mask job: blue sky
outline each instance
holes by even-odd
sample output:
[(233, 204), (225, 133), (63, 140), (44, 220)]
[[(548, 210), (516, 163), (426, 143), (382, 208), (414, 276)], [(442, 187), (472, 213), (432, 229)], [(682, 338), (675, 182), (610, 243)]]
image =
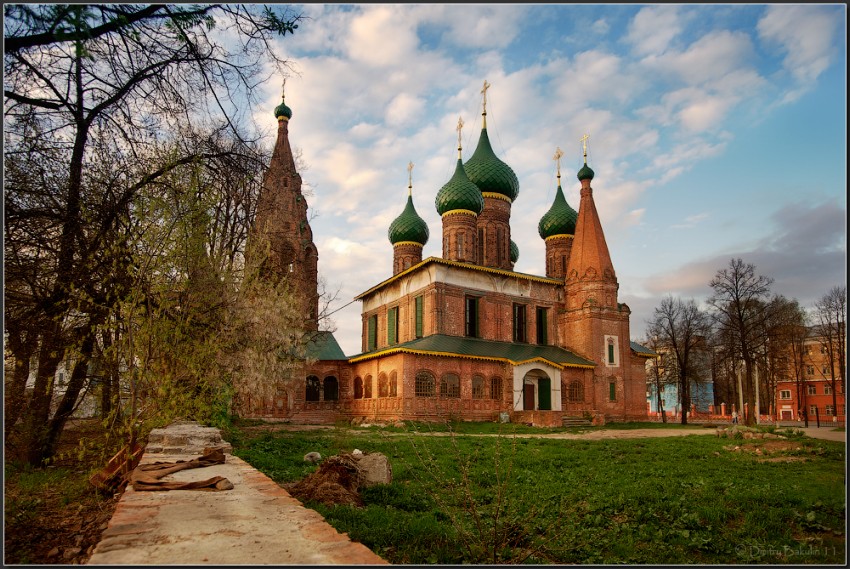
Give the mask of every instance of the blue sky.
[[(290, 60), (293, 68), (286, 84), (286, 102), (293, 110), (289, 140), (300, 153), (321, 277), (338, 297), (331, 306), (338, 341), (347, 355), (360, 353), (360, 304), (353, 297), (392, 275), (392, 250), (386, 230), (406, 205), (409, 162), (413, 162), (413, 203), (431, 231), (422, 256), (441, 256), (441, 223), (433, 199), (455, 170), (458, 116), (464, 117), (463, 156), (470, 157), (481, 131), (481, 85), (487, 79), (487, 127), (495, 152), (517, 172), (521, 190), (512, 207), (511, 231), (520, 251), (516, 271), (544, 275), (544, 244), (537, 232), (538, 221), (551, 205), (557, 185), (554, 152), (560, 146), (562, 183), (568, 203), (579, 209), (577, 171), (582, 165), (580, 137), (589, 133), (588, 162), (596, 174), (591, 186), (619, 283), (619, 300), (631, 306), (631, 339), (640, 339), (654, 308), (667, 293), (701, 301), (711, 293), (707, 282), (734, 257), (756, 265), (758, 273), (775, 279), (773, 290), (809, 306), (833, 286), (846, 284), (846, 8), (843, 4), (767, 5), (711, 5), (310, 4), (298, 6), (307, 17), (295, 34), (278, 41), (279, 54)], [(270, 80), (255, 118), (273, 140), (276, 124), (271, 110), (280, 102), (280, 82)]]

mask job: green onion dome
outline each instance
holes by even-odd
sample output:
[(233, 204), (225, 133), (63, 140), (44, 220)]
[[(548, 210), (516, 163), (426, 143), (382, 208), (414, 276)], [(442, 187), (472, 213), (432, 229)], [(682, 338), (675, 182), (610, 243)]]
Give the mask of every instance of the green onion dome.
[(283, 98), (280, 105), (276, 107), (274, 111), (276, 119), (280, 120), (284, 117), (288, 121), (292, 116), (292, 111), (285, 103)]
[(436, 209), (441, 216), (446, 213), (455, 210), (466, 210), (472, 212), (477, 216), (484, 209), (484, 203), (482, 195), (478, 187), (470, 181), (464, 168), (461, 158), (458, 158), (455, 172), (451, 179), (438, 191), (435, 201)]
[(404, 210), (389, 226), (388, 235), (389, 241), (394, 245), (401, 242), (413, 242), (424, 246), (427, 242), (429, 237), (429, 230), (427, 225), (423, 219), (417, 214), (413, 205), (412, 196), (408, 196), (407, 204)]
[(578, 180), (582, 181), (586, 179), (592, 180), (594, 176), (593, 170), (585, 163), (583, 167), (578, 171), (577, 176)]
[(519, 183), (517, 177), (512, 168), (498, 158), (492, 149), (486, 127), (482, 129), (477, 148), (473, 154), (465, 164), (466, 171), (470, 180), (477, 185), (482, 193), (496, 193), (509, 198), (511, 202), (515, 201), (519, 191)]
[(510, 259), (511, 263), (516, 263), (519, 257), (519, 250), (517, 244), (511, 239), (509, 244), (510, 252)]
[(577, 218), (577, 212), (567, 202), (559, 183), (556, 193), (554, 201), (551, 207), (541, 218), (538, 225), (538, 232), (542, 239), (546, 239), (551, 236), (561, 234), (574, 235)]

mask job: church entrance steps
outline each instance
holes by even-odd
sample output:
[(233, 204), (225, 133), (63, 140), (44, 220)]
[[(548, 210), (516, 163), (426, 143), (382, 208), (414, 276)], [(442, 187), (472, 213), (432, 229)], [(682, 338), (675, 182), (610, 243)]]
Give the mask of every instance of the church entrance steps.
[(510, 423), (525, 424), (537, 427), (554, 427), (561, 426), (563, 414), (563, 411), (539, 410), (532, 410), (528, 411), (513, 411), (510, 415)]
[(564, 416), (562, 420), (562, 426), (567, 427), (588, 427), (592, 426), (592, 420), (581, 416)]
[[(136, 491), (130, 485), (121, 497), (110, 522), (88, 563), (94, 565), (349, 565), (388, 564), (361, 543), (354, 542), (331, 526), (316, 511), (306, 508), (272, 480), (237, 457), (227, 454), (224, 463), (175, 472), (167, 478), (178, 482), (200, 481), (216, 476), (224, 477), (233, 484), (233, 489), (222, 491), (177, 490), (165, 491)], [(200, 453), (187, 452), (193, 442), (210, 433), (196, 424), (181, 423), (172, 432), (168, 432), (171, 454), (145, 452), (140, 464), (197, 459)], [(179, 444), (178, 432), (186, 437), (182, 453), (174, 451)]]

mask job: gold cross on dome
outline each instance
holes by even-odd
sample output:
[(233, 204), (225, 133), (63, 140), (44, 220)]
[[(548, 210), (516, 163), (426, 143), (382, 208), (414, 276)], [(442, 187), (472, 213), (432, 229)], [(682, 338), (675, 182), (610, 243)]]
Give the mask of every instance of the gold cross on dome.
[(557, 176), (560, 181), (560, 158), (564, 155), (562, 151), (558, 146), (555, 153), (553, 157), (553, 160), (555, 160), (557, 164)]
[(412, 190), (412, 171), (414, 167), (414, 165), (411, 160), (408, 165), (407, 168), (409, 175), (409, 195), (411, 194)]
[(284, 77), (282, 81), (282, 99), (285, 98), (285, 89), (286, 77)]
[(461, 134), (462, 128), (464, 124), (462, 117), (459, 117), (458, 122), (456, 129), (458, 133), (458, 149), (460, 152), (461, 148)]
[(589, 135), (588, 134), (584, 134), (580, 140), (582, 142), (583, 154), (585, 165), (587, 162), (587, 140), (589, 139)]
[(483, 111), (485, 115), (486, 113), (486, 93), (488, 89), (489, 89), (491, 85), (485, 80), (483, 86), (480, 92), (482, 93), (483, 97)]

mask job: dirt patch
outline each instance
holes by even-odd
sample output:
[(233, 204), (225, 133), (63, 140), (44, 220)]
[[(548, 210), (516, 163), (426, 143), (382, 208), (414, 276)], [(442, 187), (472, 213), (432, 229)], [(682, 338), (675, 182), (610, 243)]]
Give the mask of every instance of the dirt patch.
[(328, 506), (337, 505), (347, 505), (362, 506), (362, 501), (359, 494), (359, 489), (363, 481), (362, 475), (357, 463), (357, 459), (348, 454), (341, 454), (329, 458), (321, 464), (317, 470), (298, 482), (282, 485), (292, 496), (304, 502), (319, 502)]
[(14, 432), (5, 445), (7, 469), (4, 483), (5, 497), (4, 564), (86, 564), (117, 506), (118, 495), (104, 495), (88, 485), (87, 480), (91, 470), (98, 466), (85, 457), (81, 459), (75, 451), (81, 440), (96, 441), (103, 438), (103, 429), (98, 420), (75, 420), (69, 422), (60, 439), (58, 458), (44, 472), (62, 468), (68, 470), (67, 486), (48, 486), (34, 490), (21, 485), (23, 479), (18, 470), (9, 467), (10, 462), (21, 459)]
[(801, 445), (799, 442), (783, 440), (750, 440), (741, 444), (734, 444), (725, 446), (724, 449), (730, 452), (742, 452), (755, 455), (758, 462), (767, 463), (781, 463), (804, 462), (811, 459), (804, 455), (816, 452), (814, 449)]

